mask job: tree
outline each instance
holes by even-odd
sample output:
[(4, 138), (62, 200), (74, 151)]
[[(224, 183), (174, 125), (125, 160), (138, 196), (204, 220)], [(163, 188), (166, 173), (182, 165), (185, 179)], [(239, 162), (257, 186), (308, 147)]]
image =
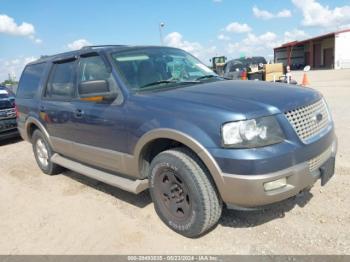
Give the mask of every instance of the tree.
[(8, 74), (8, 79), (4, 81), (1, 83), (0, 84), (0, 85), (5, 86), (11, 86), (19, 84), (17, 83), (19, 82), (15, 80), (15, 77), (12, 77), (11, 74)]

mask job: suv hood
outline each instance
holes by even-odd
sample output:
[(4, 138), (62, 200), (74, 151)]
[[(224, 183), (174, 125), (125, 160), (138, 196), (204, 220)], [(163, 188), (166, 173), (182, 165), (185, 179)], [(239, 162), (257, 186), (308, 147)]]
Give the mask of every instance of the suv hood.
[(298, 107), (310, 104), (320, 99), (321, 95), (316, 91), (309, 88), (305, 88), (298, 86), (292, 86), (285, 84), (255, 81), (249, 81), (231, 80), (229, 81), (218, 81), (202, 84), (195, 85), (158, 92), (152, 94), (159, 97), (172, 99), (172, 103), (176, 103), (176, 100), (181, 101), (185, 101), (189, 103), (194, 103), (226, 110), (246, 116), (247, 118), (273, 114), (282, 113)]

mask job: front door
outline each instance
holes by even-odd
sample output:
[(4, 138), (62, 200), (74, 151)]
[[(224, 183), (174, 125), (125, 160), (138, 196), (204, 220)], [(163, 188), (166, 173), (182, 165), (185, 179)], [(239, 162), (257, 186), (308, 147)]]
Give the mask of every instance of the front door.
[[(102, 57), (96, 53), (80, 56), (77, 75), (77, 98), (73, 103), (76, 112), (72, 116), (72, 122), (75, 126), (74, 136), (72, 137), (74, 150), (77, 154), (80, 161), (97, 167), (119, 172), (121, 170), (123, 154), (127, 144), (127, 135), (123, 124), (124, 112), (124, 107), (122, 106), (123, 98), (121, 91), (118, 87), (110, 68)], [(87, 101), (79, 99), (79, 88), (80, 84), (86, 81), (93, 81), (96, 80), (106, 80), (110, 90), (114, 90), (118, 93), (118, 97), (113, 101)]]

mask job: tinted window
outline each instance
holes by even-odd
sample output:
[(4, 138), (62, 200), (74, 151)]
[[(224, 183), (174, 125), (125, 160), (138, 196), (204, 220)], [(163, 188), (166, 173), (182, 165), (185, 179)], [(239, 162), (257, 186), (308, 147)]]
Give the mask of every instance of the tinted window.
[(80, 61), (79, 74), (79, 79), (82, 83), (84, 81), (99, 80), (108, 80), (111, 75), (111, 74), (108, 70), (104, 62), (100, 56), (92, 56), (88, 57), (82, 57)]
[(45, 96), (50, 98), (57, 99), (68, 99), (74, 97), (74, 85), (75, 65), (75, 61), (69, 61), (71, 62), (60, 63), (54, 64), (50, 75)]
[(17, 96), (19, 98), (33, 98), (35, 95), (39, 87), (45, 68), (45, 63), (41, 63), (41, 64), (28, 65), (24, 70), (21, 77), (18, 89)]

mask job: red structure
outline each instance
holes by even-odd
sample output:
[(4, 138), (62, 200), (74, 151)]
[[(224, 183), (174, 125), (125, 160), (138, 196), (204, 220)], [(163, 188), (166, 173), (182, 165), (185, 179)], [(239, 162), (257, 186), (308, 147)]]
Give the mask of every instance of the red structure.
[(274, 59), (276, 63), (282, 63), (285, 65), (309, 65), (313, 68), (334, 68), (335, 50), (335, 40), (338, 35), (343, 33), (350, 32), (350, 28), (345, 30), (339, 31), (326, 34), (308, 39), (301, 41), (295, 41), (284, 44), (279, 47), (274, 48)]

